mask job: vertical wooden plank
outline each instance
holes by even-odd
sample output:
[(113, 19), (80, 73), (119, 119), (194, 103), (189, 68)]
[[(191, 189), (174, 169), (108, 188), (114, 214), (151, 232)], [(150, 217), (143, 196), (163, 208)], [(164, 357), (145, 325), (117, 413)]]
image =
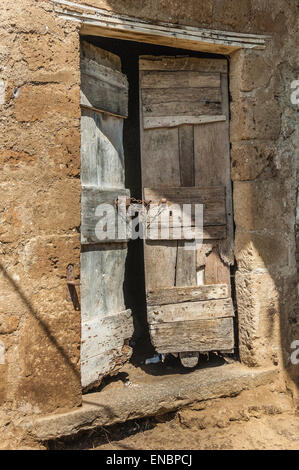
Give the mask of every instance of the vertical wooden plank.
[(191, 125), (183, 125), (179, 127), (179, 149), (180, 171), (180, 176), (181, 186), (185, 187), (188, 186), (194, 186), (194, 131), (194, 127)]
[(196, 265), (196, 249), (189, 250), (185, 250), (185, 241), (178, 241), (177, 251), (176, 270), (176, 278), (175, 285), (179, 287), (192, 286), (197, 286)]
[[(180, 170), (180, 178), (181, 186), (185, 187), (194, 186), (194, 129), (192, 125), (184, 125), (179, 127), (179, 148)], [(176, 286), (196, 286), (197, 282), (196, 269), (196, 250), (189, 250), (185, 249), (186, 244), (182, 241), (178, 241), (177, 251), (176, 274)]]
[(205, 280), (205, 284), (227, 284), (230, 290), (230, 271), (229, 266), (226, 265), (220, 257), (217, 248), (214, 248), (212, 252), (206, 257), (205, 272), (204, 276)]
[(177, 249), (177, 241), (151, 241), (147, 240), (144, 245), (145, 251), (145, 267), (146, 289), (147, 291), (158, 288), (169, 287), (173, 287), (175, 283)]
[(178, 135), (178, 128), (161, 128), (159, 129), (154, 129), (144, 130), (141, 144), (142, 150), (142, 181), (143, 187), (172, 186), (180, 186), (179, 146)]
[(219, 246), (222, 258), (226, 261), (227, 264), (234, 265), (234, 234), (233, 211), (233, 206), (232, 187), (230, 167), (231, 167), (230, 150), (230, 132), (229, 127), (230, 123), (229, 100), (228, 77), (227, 73), (221, 73), (221, 83), (222, 105), (222, 112), (226, 117), (225, 128), (226, 136), (224, 144), (224, 158), (226, 162), (226, 170), (225, 174), (226, 182), (226, 202), (227, 224), (227, 236), (226, 240), (221, 242)]

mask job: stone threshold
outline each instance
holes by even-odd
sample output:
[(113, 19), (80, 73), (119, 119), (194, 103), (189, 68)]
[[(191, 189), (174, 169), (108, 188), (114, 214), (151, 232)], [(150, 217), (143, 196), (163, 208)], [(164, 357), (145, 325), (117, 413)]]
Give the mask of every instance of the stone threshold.
[(46, 441), (77, 434), (79, 431), (88, 430), (136, 419), (162, 414), (177, 410), (193, 403), (217, 398), (233, 396), (243, 391), (273, 382), (278, 377), (279, 369), (273, 369), (248, 368), (237, 363), (233, 363), (194, 371), (189, 373), (155, 377), (149, 382), (133, 384), (112, 390), (103, 390), (99, 392), (83, 395), (83, 403), (81, 407), (66, 412), (47, 415), (27, 419), (20, 425), (36, 439), (40, 441)]

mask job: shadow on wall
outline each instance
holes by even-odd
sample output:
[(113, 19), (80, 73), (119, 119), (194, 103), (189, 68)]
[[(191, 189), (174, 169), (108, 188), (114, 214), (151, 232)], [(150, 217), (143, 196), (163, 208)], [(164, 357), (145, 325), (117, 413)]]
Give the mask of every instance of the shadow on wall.
[(269, 364), (282, 365), (286, 375), (287, 383), (294, 397), (298, 399), (299, 381), (299, 364), (292, 364), (291, 356), (294, 351), (291, 346), (293, 341), (299, 338), (298, 317), (298, 296), (297, 291), (298, 275), (296, 269), (295, 252), (292, 257), (294, 243), (292, 227), (292, 217), (287, 213), (284, 201), (288, 200), (289, 208), (292, 207), (293, 200), (285, 191), (285, 182), (279, 179), (276, 174), (272, 177), (267, 177), (267, 168), (265, 174), (252, 181), (234, 181), (234, 205), (236, 229), (235, 238), (235, 252), (238, 268), (236, 275), (236, 285), (239, 326), (239, 339), (240, 357), (243, 362), (251, 366), (261, 366)]
[[(43, 319), (41, 314), (33, 305), (32, 301), (28, 298), (23, 290), (7, 271), (5, 267), (0, 262), (0, 272), (9, 285), (11, 290), (16, 295), (31, 321), (27, 322), (31, 325), (25, 332), (21, 325), (19, 328), (24, 341), (18, 346), (20, 347), (19, 356), (23, 364), (24, 370), (20, 379), (20, 383), (16, 380), (14, 385), (18, 386), (17, 400), (26, 401), (26, 396), (30, 397), (29, 401), (33, 403), (36, 401), (39, 407), (47, 409), (49, 407), (55, 409), (55, 400), (57, 394), (58, 402), (61, 395), (61, 386), (65, 392), (65, 406), (68, 406), (68, 394), (75, 395), (72, 388), (76, 383), (77, 395), (81, 397), (81, 377), (80, 368), (77, 361), (72, 362), (70, 353), (67, 350), (68, 343), (63, 348), (61, 336), (68, 331), (63, 324), (56, 325), (56, 334), (49, 315)], [(4, 392), (2, 397), (0, 388), (0, 395), (1, 401), (5, 401), (6, 397)], [(57, 372), (59, 369), (59, 384), (57, 381)], [(66, 379), (63, 381), (61, 378), (61, 371)], [(70, 406), (75, 405), (80, 403), (69, 402)], [(13, 350), (14, 357), (17, 361), (17, 354)], [(4, 364), (4, 368), (6, 373), (7, 364)], [(37, 354), (37, 347), (40, 351), (40, 355)], [(17, 368), (23, 367), (19, 363)], [(63, 325), (65, 328), (58, 328)], [(78, 401), (78, 396), (75, 402)]]

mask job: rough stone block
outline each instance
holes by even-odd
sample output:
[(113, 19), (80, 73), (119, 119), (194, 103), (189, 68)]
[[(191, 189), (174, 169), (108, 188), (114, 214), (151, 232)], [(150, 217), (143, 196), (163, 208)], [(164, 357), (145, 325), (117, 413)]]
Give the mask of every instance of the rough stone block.
[(239, 350), (241, 361), (247, 365), (252, 366), (258, 366), (269, 363), (278, 364), (280, 359), (279, 345), (280, 341), (279, 335), (280, 299), (278, 290), (277, 281), (268, 273), (258, 273), (257, 271), (253, 273), (236, 272), (236, 289), (238, 310)]
[(236, 229), (235, 238), (235, 255), (239, 270), (253, 271), (254, 270), (270, 271), (277, 270), (288, 267), (289, 243), (285, 233), (277, 233), (271, 234), (260, 232), (261, 233), (245, 232)]
[(239, 98), (233, 97), (233, 101), (231, 104), (231, 120), (230, 133), (232, 142), (243, 140), (258, 139), (273, 140), (279, 138), (280, 127), (281, 123), (280, 118), (280, 108), (278, 102), (270, 94), (265, 101), (265, 94), (258, 94), (249, 97), (243, 94), (240, 94)]
[(234, 201), (234, 217), (237, 228), (247, 231), (250, 230), (268, 230), (280, 232), (288, 232), (291, 228), (292, 221), (289, 218), (287, 196), (282, 182), (278, 180), (259, 180), (253, 181), (235, 181), (233, 197)]
[(259, 175), (268, 173), (273, 176), (278, 172), (275, 163), (275, 156), (276, 152), (275, 147), (272, 142), (246, 141), (241, 142), (232, 143), (231, 154), (231, 174), (232, 180), (243, 180), (247, 181), (256, 179)]

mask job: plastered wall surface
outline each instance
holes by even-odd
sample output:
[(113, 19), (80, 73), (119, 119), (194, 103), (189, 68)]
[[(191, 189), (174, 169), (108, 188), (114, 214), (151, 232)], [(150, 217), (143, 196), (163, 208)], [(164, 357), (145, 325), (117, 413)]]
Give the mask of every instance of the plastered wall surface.
[[(69, 264), (74, 264), (75, 276), (79, 277), (80, 175), (80, 111), (79, 24), (57, 18), (52, 0), (7, 0), (1, 10), (0, 49), (0, 253), (0, 339), (5, 349), (5, 361), (0, 366), (0, 431), (3, 437), (0, 447), (30, 445), (30, 439), (17, 425), (25, 416), (76, 407), (81, 404), (80, 365), (80, 314), (67, 299), (66, 269)], [(296, 59), (299, 37), (297, 27), (298, 1), (270, 0), (141, 1), (108, 1), (86, 0), (80, 3), (152, 21), (164, 21), (200, 27), (258, 34), (270, 34), (272, 38), (264, 51), (236, 51), (230, 59), (231, 129), (231, 152), (234, 195), (236, 271), (235, 275), (238, 312), (240, 358), (247, 366), (275, 365), (283, 370), (291, 393), (295, 394), (299, 376), (298, 365), (290, 364), (291, 342), (299, 337), (298, 299), (295, 248), (296, 191), (298, 184), (298, 127), (295, 122), (299, 106), (291, 103), (291, 82), (299, 78), (299, 66)]]

